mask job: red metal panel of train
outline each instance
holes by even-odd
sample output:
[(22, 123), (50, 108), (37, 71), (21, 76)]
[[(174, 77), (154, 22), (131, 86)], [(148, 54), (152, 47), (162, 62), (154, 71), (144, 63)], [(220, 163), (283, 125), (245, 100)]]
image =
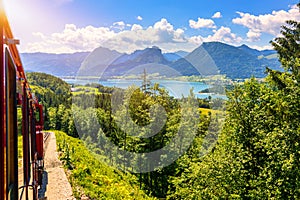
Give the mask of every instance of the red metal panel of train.
[(43, 133), (41, 132), (37, 132), (36, 135), (36, 144), (37, 158), (38, 160), (42, 160), (43, 158), (44, 152), (44, 148)]
[[(2, 1), (0, 0), (0, 46), (1, 50), (0, 59), (0, 146), (0, 200), (13, 199), (19, 199), (19, 189), (22, 189), (22, 194), (25, 199), (38, 199), (37, 192), (38, 184), (41, 184), (41, 175), (43, 171), (43, 135), (42, 131), (43, 127), (43, 108), (33, 96), (30, 90), (29, 84), (27, 80), (17, 47), (19, 41), (14, 39), (13, 35), (3, 8)], [(22, 127), (23, 149), (23, 184), (19, 186), (18, 167), (18, 146), (17, 109), (18, 105), (22, 108)], [(33, 195), (29, 196), (29, 186), (33, 191)]]

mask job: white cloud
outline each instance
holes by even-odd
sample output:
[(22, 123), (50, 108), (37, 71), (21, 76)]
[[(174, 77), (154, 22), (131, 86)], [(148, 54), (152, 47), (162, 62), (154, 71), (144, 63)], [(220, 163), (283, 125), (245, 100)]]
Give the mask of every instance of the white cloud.
[[(104, 45), (109, 48), (124, 52), (131, 52), (137, 49), (142, 49), (151, 46), (159, 46), (164, 51), (169, 51), (177, 46), (177, 50), (182, 44), (189, 42), (185, 37), (183, 29), (175, 29), (172, 24), (170, 24), (164, 17), (160, 21), (156, 22), (153, 26), (149, 26), (148, 28), (143, 29), (141, 25), (135, 24), (132, 27), (130, 31), (124, 31), (118, 34), (113, 38), (106, 41)], [(180, 45), (177, 44), (180, 43)]]
[(198, 18), (198, 21), (190, 20), (189, 21), (189, 26), (194, 29), (207, 28), (216, 28), (214, 21), (210, 19)]
[(168, 31), (173, 31), (174, 29), (173, 25), (170, 24), (167, 20), (168, 19), (163, 18), (162, 19), (154, 24), (154, 29)]
[(35, 32), (33, 33), (32, 34), (32, 35), (38, 37), (42, 39), (46, 39), (46, 37), (43, 33), (39, 32)]
[(189, 42), (188, 41), (184, 34), (184, 30), (179, 28), (177, 29), (164, 18), (163, 18), (152, 26), (145, 28), (138, 24), (133, 24), (130, 30), (125, 29), (126, 24), (122, 21), (116, 22), (110, 27), (97, 27), (89, 26), (81, 28), (76, 27), (74, 24), (66, 24), (64, 30), (61, 32), (55, 33), (48, 35), (39, 32), (33, 34), (40, 39), (40, 42), (31, 43), (25, 47), (25, 52), (37, 52), (60, 53), (69, 53), (79, 51), (91, 51), (97, 47), (101, 46), (117, 50), (123, 52), (131, 52), (135, 50), (153, 46), (159, 46), (165, 51), (171, 51), (172, 49), (179, 50), (182, 46), (186, 51), (186, 48), (196, 48), (195, 44), (184, 44)]
[(130, 53), (138, 49), (143, 49), (147, 47), (157, 46), (165, 52), (172, 52), (180, 50), (191, 51), (197, 47), (203, 42), (214, 41), (218, 41), (230, 43), (239, 43), (242, 39), (233, 33), (232, 33), (230, 28), (226, 27), (222, 27), (207, 37), (202, 37), (201, 35), (197, 35), (188, 37), (185, 33), (185, 30), (180, 28), (174, 28), (174, 26), (163, 17), (161, 20), (146, 28), (138, 24), (133, 24), (130, 29), (126, 29), (120, 30), (115, 28), (115, 26), (126, 26), (126, 24), (121, 22), (114, 23), (114, 26), (108, 27), (99, 27), (89, 26), (80, 28), (75, 26), (74, 24), (66, 24), (64, 30), (61, 32), (54, 33), (50, 35), (46, 35), (42, 33), (34, 33), (34, 35), (40, 39), (40, 42), (31, 43), (25, 47), (25, 52), (37, 52), (60, 53), (70, 53), (80, 51), (91, 51), (100, 46), (105, 47), (122, 52)]
[(274, 48), (270, 45), (266, 45), (262, 46), (255, 45), (247, 44), (249, 47), (254, 49), (261, 50), (270, 50)]
[(101, 27), (97, 28), (92, 26), (88, 26), (83, 28), (78, 28), (73, 24), (66, 24), (64, 30), (59, 33), (54, 33), (48, 36), (45, 35), (39, 32), (37, 33), (33, 33), (33, 35), (39, 37), (42, 41), (28, 44), (25, 48), (25, 52), (38, 52), (59, 53), (67, 53), (79, 51), (91, 51), (110, 38), (114, 37), (116, 34), (115, 32), (106, 27)]
[(128, 25), (131, 26), (129, 24), (125, 24), (125, 22), (123, 21), (117, 21), (119, 22), (114, 22), (112, 27), (110, 28), (114, 28), (120, 30), (124, 30), (126, 25), (127, 27)]
[(222, 16), (220, 12), (216, 12), (212, 17), (213, 18), (222, 18)]
[(209, 37), (204, 38), (204, 41), (208, 42), (213, 41), (218, 41), (222, 42), (229, 43), (233, 44), (242, 42), (243, 39), (242, 38), (237, 36), (236, 34), (232, 33), (230, 28), (222, 26), (221, 28), (217, 30), (213, 30), (214, 34), (212, 35), (207, 36)]
[(199, 45), (203, 43), (204, 42), (204, 38), (202, 36), (198, 35), (199, 36), (193, 36), (189, 38), (189, 42)]
[(137, 16), (137, 20), (142, 21), (144, 19), (140, 16)]
[(188, 39), (190, 43), (197, 44), (198, 46), (204, 42), (215, 42), (213, 41), (224, 42), (230, 44), (240, 44), (243, 40), (242, 38), (231, 32), (231, 29), (227, 27), (223, 27), (223, 26), (217, 30), (213, 30), (214, 34), (206, 37), (203, 37), (199, 35), (197, 36), (193, 36), (189, 38)]
[(259, 41), (260, 39), (261, 33), (260, 32), (256, 32), (252, 30), (249, 30), (247, 33), (247, 35), (248, 41), (253, 42)]
[(137, 24), (133, 24), (131, 28), (131, 31), (136, 31), (144, 29), (143, 28), (141, 25)]
[(241, 16), (237, 18), (235, 18), (231, 21), (235, 24), (238, 24), (246, 27), (250, 30), (247, 34), (249, 40), (252, 41), (257, 41), (262, 33), (266, 33), (271, 34), (275, 36), (279, 36), (280, 32), (280, 26), (285, 24), (285, 21), (290, 20), (294, 20), (299, 21), (300, 19), (300, 14), (299, 9), (298, 7), (294, 5), (287, 11), (284, 10), (274, 11), (270, 14), (258, 15), (258, 16), (247, 13), (240, 12), (236, 12)]

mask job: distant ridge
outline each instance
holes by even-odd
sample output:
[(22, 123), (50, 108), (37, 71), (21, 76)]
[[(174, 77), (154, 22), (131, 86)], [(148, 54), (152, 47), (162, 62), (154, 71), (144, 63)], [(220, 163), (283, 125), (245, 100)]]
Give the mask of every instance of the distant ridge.
[(265, 76), (265, 70), (267, 66), (273, 69), (280, 70), (280, 64), (277, 57), (276, 51), (272, 50), (265, 50), (261, 51), (242, 45), (237, 47), (219, 42), (206, 42), (201, 45), (190, 53), (182, 51), (171, 53), (164, 53), (157, 47), (148, 48), (141, 50), (137, 50), (130, 54), (123, 54), (116, 51), (101, 47), (97, 48), (92, 52), (88, 52), (69, 54), (25, 53), (21, 54), (26, 71), (36, 71), (48, 73), (58, 76), (75, 76), (78, 74), (88, 76), (95, 76), (107, 78), (114, 76), (120, 76), (143, 73), (143, 67), (150, 73), (156, 73), (162, 76), (169, 76), (169, 77), (182, 75), (186, 76), (195, 75), (210, 75), (223, 74), (232, 79), (242, 79), (254, 76), (260, 78)]
[[(135, 51), (131, 54), (124, 54), (118, 58), (109, 66), (104, 75), (105, 76), (114, 76), (116, 75), (121, 76), (129, 73), (133, 74), (140, 73), (144, 70), (141, 71), (139, 66), (143, 66), (147, 65), (148, 67), (146, 68), (151, 68), (153, 72), (154, 68), (159, 74), (161, 66), (164, 65), (168, 66), (170, 63), (170, 61), (166, 60), (162, 53), (161, 49), (160, 49), (156, 47), (151, 47), (153, 48), (147, 48), (143, 50), (137, 50)], [(151, 70), (147, 70), (149, 74), (149, 72)]]
[(123, 55), (123, 54), (120, 53), (116, 51), (108, 49), (109, 48), (98, 47), (88, 55), (82, 63), (80, 69), (78, 69), (76, 74), (82, 76), (95, 76), (99, 77), (103, 74), (107, 67), (111, 64), (117, 59)]
[(228, 77), (233, 79), (242, 78), (248, 78), (252, 76), (259, 77), (257, 78), (265, 77), (265, 72), (266, 66), (275, 69), (280, 69), (280, 64), (277, 58), (272, 59), (268, 59), (264, 58), (265, 55), (269, 55), (275, 52), (271, 50), (269, 51), (261, 51), (252, 49), (245, 45), (238, 47), (233, 46), (219, 42), (208, 42), (204, 43), (189, 54), (184, 58), (180, 59), (171, 65), (177, 70), (180, 71), (182, 75), (205, 75), (224, 74)]
[(178, 52), (170, 53), (165, 53), (162, 55), (166, 58), (165, 59), (171, 62), (174, 62), (180, 59), (181, 58), (183, 58), (189, 54), (189, 52), (183, 51), (176, 51)]
[(252, 55), (261, 56), (267, 56), (272, 54), (276, 54), (277, 52), (274, 50), (258, 50), (251, 48), (244, 44), (238, 47), (237, 48), (244, 51), (244, 52), (248, 53)]
[(64, 76), (66, 75), (71, 76), (75, 76), (80, 67), (81, 64), (84, 60), (89, 54), (91, 52), (77, 52), (79, 53), (65, 54), (61, 54), (39, 53), (21, 53), (21, 58), (23, 62), (24, 67), (26, 71), (41, 72), (47, 73), (50, 74), (57, 76)]

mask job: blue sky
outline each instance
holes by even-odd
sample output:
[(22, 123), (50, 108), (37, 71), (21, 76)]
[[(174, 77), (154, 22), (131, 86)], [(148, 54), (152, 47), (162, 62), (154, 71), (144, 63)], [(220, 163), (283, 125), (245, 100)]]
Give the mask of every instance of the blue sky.
[(288, 19), (294, 19), (300, 21), (300, 11), (294, 6), (300, 1), (296, 0), (214, 0), (159, 0), (74, 0), (4, 0), (6, 9), (15, 37), (21, 40), (20, 52), (36, 52), (67, 53), (79, 51), (90, 51), (99, 46), (103, 46), (123, 52), (131, 52), (135, 50), (158, 45), (165, 52), (172, 52), (180, 50), (191, 51), (203, 42), (218, 41), (236, 45), (246, 44), (252, 47), (261, 49), (270, 48), (269, 41), (279, 35), (281, 25)]

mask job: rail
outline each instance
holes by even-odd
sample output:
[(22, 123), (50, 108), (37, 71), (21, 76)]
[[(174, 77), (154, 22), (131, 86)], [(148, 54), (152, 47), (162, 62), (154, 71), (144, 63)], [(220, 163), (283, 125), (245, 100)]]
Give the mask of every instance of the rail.
[(47, 141), (51, 133), (52, 132), (44, 132), (44, 134), (43, 139), (44, 137), (43, 141), (44, 139), (44, 143), (45, 145)]

